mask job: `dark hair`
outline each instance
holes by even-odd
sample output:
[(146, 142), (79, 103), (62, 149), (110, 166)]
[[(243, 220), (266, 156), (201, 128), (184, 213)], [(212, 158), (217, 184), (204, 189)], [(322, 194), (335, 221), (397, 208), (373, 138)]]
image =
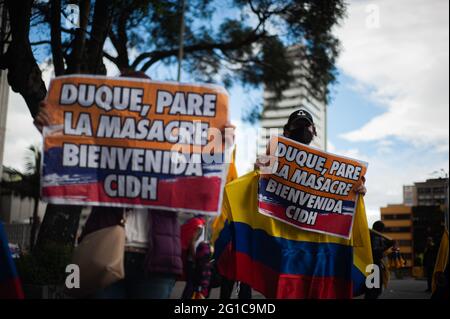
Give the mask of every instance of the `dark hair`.
[(385, 224), (381, 221), (376, 221), (373, 225), (373, 227), (372, 225), (373, 230), (380, 232), (383, 232), (385, 228)]

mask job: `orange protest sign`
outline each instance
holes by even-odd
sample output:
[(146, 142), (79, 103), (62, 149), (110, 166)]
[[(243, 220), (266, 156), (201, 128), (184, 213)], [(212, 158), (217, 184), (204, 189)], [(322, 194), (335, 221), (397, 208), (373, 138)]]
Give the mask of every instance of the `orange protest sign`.
[(217, 214), (221, 204), (221, 195), (226, 176), (229, 148), (223, 144), (222, 131), (228, 121), (228, 94), (223, 88), (211, 85), (183, 84), (131, 78), (116, 78), (97, 76), (74, 75), (55, 78), (51, 83), (47, 98), (51, 125), (44, 128), (44, 158), (42, 184), (42, 196), (48, 201), (53, 203), (153, 208), (209, 214)]
[(265, 170), (265, 174), (261, 174), (259, 185), (259, 212), (301, 229), (346, 238), (350, 238), (357, 198), (355, 188), (360, 185), (367, 170), (367, 163), (360, 161), (324, 152), (315, 148), (299, 143), (284, 137), (278, 136), (270, 140), (270, 150), (271, 165)]

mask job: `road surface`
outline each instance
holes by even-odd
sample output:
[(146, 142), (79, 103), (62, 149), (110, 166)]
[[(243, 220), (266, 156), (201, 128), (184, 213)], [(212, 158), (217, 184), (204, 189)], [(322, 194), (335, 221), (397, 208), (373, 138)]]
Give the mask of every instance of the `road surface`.
[[(411, 278), (406, 278), (404, 279), (392, 279), (389, 283), (388, 288), (384, 290), (383, 294), (381, 295), (380, 299), (428, 299), (431, 297), (431, 293), (425, 292), (426, 286), (426, 280), (418, 280)], [(172, 294), (171, 299), (177, 299), (181, 296), (184, 286), (184, 282), (177, 282), (174, 289)], [(213, 289), (210, 298), (213, 299), (219, 299), (219, 289)], [(262, 299), (264, 298), (259, 292), (253, 291), (253, 299)], [(235, 289), (232, 296), (232, 299), (236, 299), (236, 289)]]

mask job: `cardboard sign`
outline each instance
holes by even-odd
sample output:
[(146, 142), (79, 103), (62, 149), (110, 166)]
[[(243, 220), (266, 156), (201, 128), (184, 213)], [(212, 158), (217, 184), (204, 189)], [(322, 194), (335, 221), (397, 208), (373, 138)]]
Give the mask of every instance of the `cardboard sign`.
[(220, 211), (223, 188), (228, 167), (230, 145), (225, 146), (221, 132), (228, 120), (228, 93), (218, 86), (158, 82), (144, 79), (75, 75), (55, 78), (51, 83), (47, 98), (50, 125), (44, 128), (44, 151), (42, 173), (42, 197), (50, 203), (68, 204), (151, 208), (216, 215)]
[(324, 152), (319, 150), (280, 136), (270, 139), (270, 156), (271, 162), (266, 173), (260, 175), (258, 200), (259, 212), (303, 230), (326, 234), (349, 239), (351, 233), (358, 194), (353, 190), (362, 183), (362, 179), (367, 170), (367, 163), (352, 159)]

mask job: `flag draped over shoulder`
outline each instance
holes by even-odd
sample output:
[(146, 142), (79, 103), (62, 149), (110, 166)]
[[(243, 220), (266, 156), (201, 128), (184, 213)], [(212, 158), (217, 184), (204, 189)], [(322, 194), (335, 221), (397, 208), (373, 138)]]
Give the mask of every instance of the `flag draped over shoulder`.
[(232, 154), (231, 158), (231, 162), (229, 166), (226, 183), (227, 184), (234, 180), (235, 180), (238, 178), (238, 174), (236, 166), (236, 147), (235, 147)]
[(16, 271), (15, 265), (10, 252), (6, 235), (4, 231), (3, 225), (0, 221), (0, 299), (23, 299), (24, 297), (20, 281), (18, 275)]
[(220, 274), (231, 280), (244, 282), (268, 298), (349, 298), (363, 293), (366, 266), (372, 263), (370, 240), (363, 199), (359, 197), (351, 240), (304, 231), (258, 213), (257, 198), (259, 173), (252, 172), (228, 184), (225, 189), (222, 213), (214, 223), (212, 240), (215, 246), (215, 257)]
[(447, 266), (449, 254), (449, 234), (447, 229), (446, 229), (443, 234), (441, 241), (439, 250), (436, 262), (433, 276), (432, 287), (432, 291), (435, 292), (437, 288), (437, 286), (436, 277), (438, 273), (444, 273)]

